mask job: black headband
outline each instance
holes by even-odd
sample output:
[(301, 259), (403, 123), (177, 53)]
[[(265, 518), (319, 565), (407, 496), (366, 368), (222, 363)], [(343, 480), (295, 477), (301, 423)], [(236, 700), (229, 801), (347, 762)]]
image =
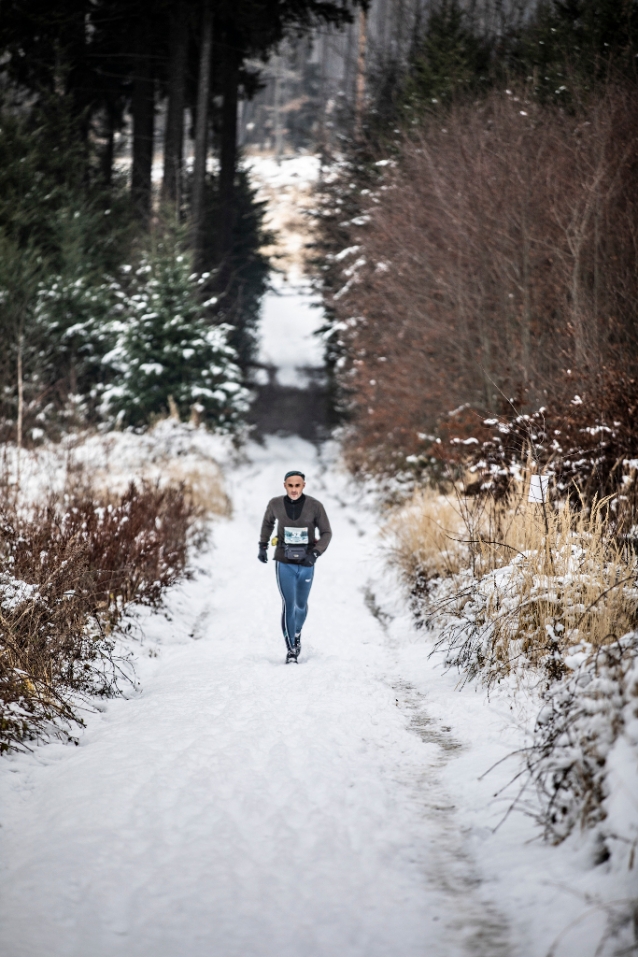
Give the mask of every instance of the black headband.
[(296, 476), (300, 476), (305, 482), (305, 474), (300, 471), (296, 470), (292, 470), (292, 471), (287, 472), (285, 476), (284, 481), (287, 481), (289, 477)]

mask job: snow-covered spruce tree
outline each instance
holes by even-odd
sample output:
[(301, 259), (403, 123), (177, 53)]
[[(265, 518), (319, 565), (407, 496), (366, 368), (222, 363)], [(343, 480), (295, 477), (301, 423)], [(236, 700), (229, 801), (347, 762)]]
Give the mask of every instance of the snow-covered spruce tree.
[(94, 409), (113, 373), (103, 358), (113, 350), (122, 324), (120, 317), (125, 310), (126, 295), (119, 283), (106, 277), (98, 283), (85, 276), (71, 278), (56, 274), (39, 284), (34, 307), (34, 319), (40, 334), (40, 354), (41, 362), (51, 383), (63, 382), (71, 394), (81, 395)]
[(200, 303), (199, 288), (207, 277), (193, 275), (189, 258), (169, 236), (155, 245), (153, 251), (140, 265), (136, 271), (120, 317), (120, 329), (115, 347), (104, 359), (114, 369), (114, 379), (104, 394), (103, 411), (123, 424), (143, 426), (155, 417), (177, 409), (181, 417), (188, 418), (195, 410), (198, 419), (215, 428), (226, 431), (237, 427), (248, 406), (248, 392), (242, 385), (235, 351), (228, 343), (229, 327), (225, 325), (212, 326), (206, 316), (207, 303)]

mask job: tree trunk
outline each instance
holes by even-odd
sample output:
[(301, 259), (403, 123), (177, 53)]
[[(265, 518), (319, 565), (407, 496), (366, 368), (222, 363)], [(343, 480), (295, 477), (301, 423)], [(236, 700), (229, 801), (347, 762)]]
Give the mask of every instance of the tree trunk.
[(192, 240), (195, 269), (203, 268), (203, 237), (205, 214), (204, 202), (207, 149), (208, 115), (213, 25), (212, 7), (209, 0), (203, 0), (202, 33), (198, 82), (195, 148), (191, 206), (192, 206)]
[(110, 186), (112, 182), (112, 177), (114, 154), (115, 114), (115, 108), (113, 104), (107, 103), (105, 107), (104, 124), (105, 145), (101, 157), (101, 166), (102, 180), (106, 186)]
[(361, 7), (359, 13), (359, 24), (358, 47), (356, 78), (355, 103), (355, 135), (360, 138), (362, 131), (362, 124), (365, 101), (365, 79), (366, 57), (367, 27), (367, 14), (365, 9)]
[(281, 165), (282, 139), (281, 114), (281, 97), (282, 73), (281, 66), (282, 58), (278, 55), (274, 57), (275, 69), (274, 98), (273, 114), (275, 147), (275, 156), (277, 165)]
[(162, 191), (162, 200), (173, 207), (178, 213), (181, 201), (181, 183), (183, 160), (183, 138), (188, 28), (184, 10), (176, 7), (171, 18), (171, 43), (168, 84), (168, 102), (164, 146), (164, 165)]
[(19, 489), (20, 481), (20, 461), (23, 438), (24, 395), (23, 366), (23, 334), (21, 330), (18, 337), (17, 372), (17, 385), (18, 401), (16, 431), (16, 485)]
[(531, 278), (531, 248), (530, 230), (528, 224), (529, 188), (529, 181), (525, 182), (525, 195), (523, 201), (521, 224), (522, 258), (522, 275), (523, 301), (521, 339), (522, 379), (527, 387), (530, 377), (531, 353), (532, 313)]
[(232, 251), (235, 213), (235, 179), (237, 159), (237, 117), (239, 74), (239, 57), (235, 48), (227, 43), (225, 51), (225, 59), (223, 77), (223, 98), (219, 189), (220, 211), (220, 227), (218, 237), (218, 260), (221, 264), (220, 282), (221, 288), (225, 287), (230, 270), (230, 255)]
[(133, 125), (133, 149), (131, 186), (134, 203), (141, 217), (147, 219), (151, 211), (153, 143), (154, 129), (154, 85), (148, 37), (145, 23), (140, 23), (135, 64), (135, 76), (132, 103)]

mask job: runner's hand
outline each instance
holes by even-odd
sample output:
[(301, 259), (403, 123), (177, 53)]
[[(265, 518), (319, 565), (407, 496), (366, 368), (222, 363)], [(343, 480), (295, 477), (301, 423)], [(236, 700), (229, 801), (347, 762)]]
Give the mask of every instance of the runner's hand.
[(259, 544), (258, 560), (263, 563), (267, 563), (268, 561), (267, 548), (267, 544), (263, 544)]
[(319, 556), (319, 554), (316, 550), (308, 553), (306, 558), (302, 564), (309, 566), (314, 566)]

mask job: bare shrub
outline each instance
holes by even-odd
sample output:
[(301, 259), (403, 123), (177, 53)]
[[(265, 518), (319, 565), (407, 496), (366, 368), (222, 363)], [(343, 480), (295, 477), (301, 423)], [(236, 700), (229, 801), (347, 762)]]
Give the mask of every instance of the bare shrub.
[[(523, 680), (540, 694), (540, 710), (530, 744), (524, 751), (525, 765), (516, 776), (518, 794), (513, 803), (535, 815), (548, 839), (559, 843), (578, 826), (595, 829), (600, 861), (612, 852), (632, 866), (636, 829), (628, 822), (605, 823), (612, 791), (608, 759), (616, 745), (631, 762), (635, 753), (634, 723), (638, 712), (638, 557), (635, 550), (635, 493), (638, 452), (635, 435), (635, 383), (620, 375), (613, 384), (604, 376), (596, 395), (508, 422), (498, 417), (476, 425), (465, 409), (444, 442), (432, 447), (457, 478), (447, 497), (431, 491), (419, 492), (387, 524), (393, 551), (408, 586), (417, 623), (437, 628), (436, 646), (467, 680), (476, 678), (490, 687), (505, 680)], [(540, 473), (548, 480), (544, 495), (539, 482), (532, 497), (529, 484)], [(466, 428), (476, 434), (467, 439), (453, 434)], [(606, 498), (597, 498), (601, 489), (610, 491)]]
[(108, 694), (114, 691), (113, 632), (129, 602), (157, 605), (164, 590), (185, 574), (189, 533), (196, 513), (181, 489), (130, 485), (126, 493), (117, 500), (97, 502), (87, 494), (75, 494), (25, 513), (5, 502), (0, 515), (0, 556), (4, 570), (0, 579), (0, 751), (14, 749), (45, 730), (53, 721), (60, 727), (79, 721), (78, 697), (90, 693)]
[(491, 497), (497, 500), (509, 497), (518, 485), (522, 468), (533, 466), (547, 479), (547, 500), (554, 501), (568, 498), (574, 507), (590, 507), (594, 501), (605, 497), (607, 501), (607, 518), (618, 535), (632, 537), (638, 517), (638, 379), (608, 370), (594, 379), (587, 391), (561, 404), (552, 404), (529, 415), (520, 415), (513, 418), (497, 417), (474, 426), (475, 439), (469, 446), (457, 437), (451, 440), (452, 445), (440, 443), (434, 451), (444, 462), (462, 461), (474, 478), (466, 487), (466, 494)]
[(638, 353), (636, 338), (638, 206), (638, 105), (632, 91), (610, 86), (605, 93), (579, 106), (575, 114), (527, 100), (523, 93), (495, 92), (480, 103), (458, 105), (404, 139), (395, 165), (386, 166), (382, 185), (371, 190), (365, 213), (339, 225), (349, 250), (331, 261), (327, 302), (334, 315), (342, 358), (338, 375), (350, 416), (348, 451), (353, 468), (393, 469), (401, 457), (419, 451), (419, 434), (429, 429), (446, 409), (468, 402), (485, 412), (496, 411), (504, 395), (538, 403), (591, 380), (602, 364), (612, 360), (619, 369), (631, 369)]

